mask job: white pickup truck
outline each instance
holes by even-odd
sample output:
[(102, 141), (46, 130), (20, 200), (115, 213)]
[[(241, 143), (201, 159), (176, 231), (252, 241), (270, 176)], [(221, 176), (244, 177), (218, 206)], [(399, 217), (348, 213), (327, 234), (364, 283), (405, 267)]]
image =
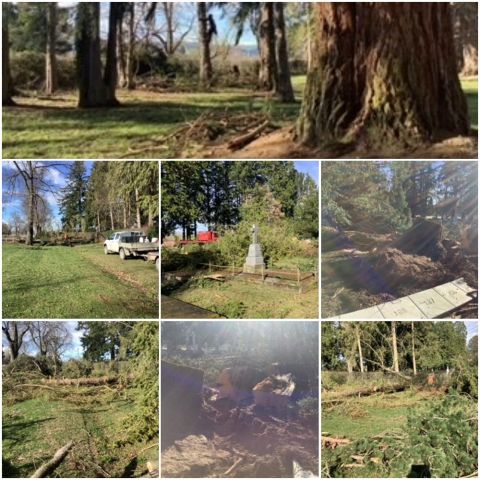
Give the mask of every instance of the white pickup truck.
[(154, 262), (158, 269), (159, 259), (159, 245), (158, 241), (154, 242), (150, 241), (143, 231), (119, 231), (121, 232), (116, 232), (108, 239), (104, 243), (104, 253), (107, 255), (111, 253), (118, 253), (121, 259), (125, 260), (129, 257), (141, 257), (148, 261)]

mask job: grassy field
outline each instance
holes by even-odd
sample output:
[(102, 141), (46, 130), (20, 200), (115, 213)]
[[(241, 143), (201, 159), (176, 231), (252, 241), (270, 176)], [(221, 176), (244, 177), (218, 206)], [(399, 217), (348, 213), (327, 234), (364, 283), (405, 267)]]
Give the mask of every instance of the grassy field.
[[(20, 98), (16, 99), (21, 108), (3, 107), (3, 158), (118, 158), (126, 154), (130, 148), (135, 149), (139, 143), (152, 140), (188, 121), (192, 121), (205, 112), (225, 112), (242, 113), (257, 112), (269, 113), (279, 126), (289, 124), (297, 118), (301, 103), (284, 105), (261, 94), (243, 89), (226, 89), (221, 91), (213, 90), (208, 93), (160, 93), (141, 91), (119, 91), (118, 97), (122, 104), (122, 108), (80, 110), (76, 108), (77, 96), (75, 92), (60, 94), (53, 99)], [(468, 79), (463, 82), (469, 105), (472, 125), (477, 129), (477, 112), (478, 90), (476, 79)], [(305, 79), (305, 75), (292, 78), (297, 99), (301, 100)], [(159, 157), (159, 151), (141, 153), (141, 158), (155, 158)], [(175, 151), (163, 150), (160, 155), (166, 159), (175, 156)]]
[(206, 280), (191, 283), (174, 291), (172, 297), (187, 302), (214, 312), (225, 318), (292, 318), (307, 319), (318, 318), (318, 289), (316, 288), (301, 294), (293, 290), (262, 284), (247, 283), (236, 278), (223, 283)]
[(145, 468), (147, 459), (151, 459), (157, 450), (151, 449), (129, 463), (144, 446), (134, 445), (119, 446), (116, 441), (121, 438), (124, 420), (131, 410), (133, 404), (127, 399), (112, 398), (109, 392), (103, 394), (98, 392), (99, 387), (81, 389), (84, 395), (73, 394), (65, 399), (50, 399), (40, 392), (37, 397), (10, 405), (4, 406), (2, 413), (3, 453), (3, 477), (28, 477), (43, 463), (49, 460), (57, 450), (71, 440), (75, 440), (75, 445), (65, 460), (55, 472), (55, 477), (124, 477), (139, 476)]
[(154, 265), (137, 259), (132, 259), (122, 262), (117, 255), (104, 256), (101, 245), (78, 246), (73, 248), (65, 247), (28, 247), (20, 245), (3, 245), (3, 295), (2, 300), (3, 318), (158, 318), (158, 273)]
[(322, 410), (322, 431), (331, 434), (336, 437), (343, 437), (353, 440), (374, 436), (386, 432), (392, 432), (405, 424), (409, 410), (418, 406), (427, 401), (436, 401), (430, 394), (408, 390), (392, 394), (359, 398), (347, 401), (336, 407)]

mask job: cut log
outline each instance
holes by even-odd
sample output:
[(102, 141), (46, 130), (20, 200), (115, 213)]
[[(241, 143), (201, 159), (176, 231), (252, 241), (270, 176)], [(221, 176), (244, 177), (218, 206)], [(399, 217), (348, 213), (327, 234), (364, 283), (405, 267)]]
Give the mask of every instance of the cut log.
[(228, 144), (228, 148), (231, 150), (237, 150), (252, 142), (259, 135), (270, 126), (270, 120), (265, 120), (264, 122), (249, 132), (239, 136), (231, 140)]
[(339, 446), (347, 445), (351, 443), (351, 440), (347, 439), (331, 437), (323, 436), (322, 434), (321, 439), (322, 448), (335, 448)]
[(410, 386), (407, 384), (397, 384), (395, 385), (379, 387), (375, 386), (376, 387), (367, 388), (356, 390), (352, 392), (345, 392), (337, 394), (335, 398), (322, 400), (322, 405), (330, 403), (334, 403), (342, 399), (352, 397), (365, 396), (369, 396), (378, 393), (394, 393), (405, 390)]
[[(117, 383), (121, 380), (119, 376), (104, 376), (102, 377), (81, 378), (75, 379), (42, 379), (42, 383), (49, 385), (72, 385), (76, 386), (99, 385), (105, 385)], [(133, 379), (135, 377), (132, 375), (128, 375), (126, 378), (129, 380)]]
[(59, 466), (73, 446), (74, 442), (70, 440), (70, 442), (58, 450), (57, 451), (51, 460), (46, 463), (39, 468), (34, 473), (30, 478), (43, 478), (50, 474)]

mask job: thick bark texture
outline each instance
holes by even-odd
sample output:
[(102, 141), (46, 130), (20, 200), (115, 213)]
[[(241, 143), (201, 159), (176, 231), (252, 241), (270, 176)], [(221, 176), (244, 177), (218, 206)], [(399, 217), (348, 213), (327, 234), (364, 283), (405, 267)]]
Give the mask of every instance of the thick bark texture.
[(200, 81), (203, 85), (208, 87), (211, 82), (213, 74), (213, 70), (211, 61), (210, 46), (211, 37), (208, 17), (207, 12), (207, 2), (197, 2), (197, 10), (199, 34), (200, 62)]
[(128, 38), (127, 61), (126, 69), (127, 71), (126, 85), (129, 90), (134, 90), (136, 86), (135, 83), (134, 55), (135, 39), (135, 5), (132, 1), (129, 7), (128, 28), (129, 34)]
[(314, 3), (315, 31), (312, 64), (308, 74), (304, 100), (298, 126), (298, 139), (313, 147), (332, 140), (357, 140), (362, 139), (380, 142), (390, 141), (410, 145), (445, 134), (466, 135), (470, 132), (466, 102), (457, 74), (450, 8), (449, 3), (405, 3), (346, 2), (342, 3)]
[(274, 9), (276, 58), (278, 73), (277, 94), (282, 102), (294, 102), (295, 100), (291, 79), (288, 57), (287, 39), (286, 34), (284, 15), (284, 4), (280, 2), (274, 2)]
[(274, 7), (272, 2), (261, 2), (261, 8), (259, 30), (260, 59), (259, 88), (268, 91), (277, 91), (278, 75), (275, 45)]
[(57, 4), (54, 2), (49, 2), (47, 6), (47, 33), (45, 69), (46, 74), (45, 91), (47, 95), (53, 95), (57, 88), (57, 73), (56, 50), (56, 40), (57, 18)]
[(100, 107), (107, 106), (107, 91), (102, 76), (102, 70), (100, 44), (100, 4), (95, 2), (80, 2), (77, 7), (77, 38), (76, 42), (78, 75), (79, 81), (79, 101), (78, 106), (81, 108)]
[(16, 104), (13, 100), (13, 88), (10, 70), (10, 52), (8, 26), (8, 20), (3, 16), (2, 27), (2, 46), (3, 44), (2, 53), (2, 106), (11, 106)]
[(122, 3), (118, 2), (110, 2), (109, 25), (105, 71), (104, 80), (106, 91), (106, 101), (108, 106), (117, 106), (119, 103), (116, 97), (115, 93), (118, 81), (117, 62), (117, 46), (118, 28), (122, 21), (123, 17), (124, 7)]

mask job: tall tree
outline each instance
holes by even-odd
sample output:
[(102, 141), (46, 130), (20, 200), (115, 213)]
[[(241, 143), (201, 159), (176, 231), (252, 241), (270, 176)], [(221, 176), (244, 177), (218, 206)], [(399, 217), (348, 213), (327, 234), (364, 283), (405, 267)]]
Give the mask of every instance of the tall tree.
[(25, 335), (30, 331), (29, 324), (28, 322), (12, 321), (2, 321), (2, 331), (9, 345), (11, 352), (13, 361), (17, 358), (19, 354), (23, 344)]
[(416, 361), (415, 344), (415, 334), (414, 323), (412, 320), (411, 324), (411, 328), (412, 346), (412, 358), (413, 374), (416, 375), (417, 373)]
[(56, 50), (57, 15), (57, 2), (48, 2), (46, 14), (47, 22), (46, 60), (45, 68), (46, 72), (45, 89), (47, 95), (53, 95), (57, 88), (57, 73)]
[(125, 5), (124, 2), (110, 2), (109, 13), (109, 26), (107, 44), (106, 61), (104, 77), (104, 82), (106, 89), (106, 104), (109, 106), (115, 106), (119, 104), (115, 93), (118, 81), (117, 62), (117, 51), (118, 29), (122, 22), (125, 9)]
[(278, 80), (276, 88), (277, 90), (277, 94), (282, 102), (294, 102), (295, 98), (291, 80), (291, 78), (288, 55), (287, 39), (284, 15), (284, 3), (280, 2), (274, 2), (275, 43), (276, 47), (276, 60), (278, 71)]
[(260, 60), (259, 87), (264, 90), (276, 92), (278, 83), (278, 74), (276, 53), (275, 44), (275, 23), (273, 2), (261, 2), (260, 11), (259, 37), (260, 45)]
[(13, 87), (10, 68), (10, 51), (9, 28), (9, 9), (5, 4), (2, 9), (2, 106), (11, 106), (15, 105), (13, 98)]
[(63, 227), (70, 230), (77, 230), (86, 231), (86, 197), (87, 185), (84, 162), (76, 160), (73, 164), (68, 176), (67, 185), (61, 190), (61, 194), (59, 202)]
[(213, 70), (211, 58), (210, 45), (213, 35), (216, 34), (216, 26), (212, 15), (208, 13), (208, 6), (207, 2), (197, 2), (197, 11), (199, 34), (200, 62), (200, 80), (203, 86), (209, 87), (213, 76)]
[(107, 105), (107, 91), (102, 76), (102, 71), (100, 41), (100, 4), (97, 2), (79, 2), (77, 6), (76, 27), (76, 42), (77, 64), (79, 87), (79, 99), (78, 106), (81, 108), (102, 107)]
[(391, 321), (391, 336), (392, 348), (393, 366), (393, 370), (398, 373), (400, 371), (399, 368), (399, 359), (398, 355), (397, 338), (397, 322), (395, 321)]
[(35, 222), (37, 209), (37, 205), (45, 202), (44, 195), (48, 194), (56, 195), (54, 183), (47, 176), (49, 169), (56, 169), (60, 166), (57, 164), (45, 164), (44, 162), (28, 161), (13, 161), (13, 167), (6, 176), (9, 187), (9, 195), (24, 196), (27, 215), (27, 228), (26, 245), (33, 245), (35, 229)]
[(449, 3), (368, 3), (323, 2), (314, 4), (315, 26), (315, 43), (311, 69), (308, 73), (303, 105), (298, 124), (298, 139), (314, 147), (332, 140), (360, 140), (383, 142), (387, 140), (409, 145), (430, 140), (441, 131), (456, 135), (467, 135), (469, 131), (467, 104), (458, 79)]

